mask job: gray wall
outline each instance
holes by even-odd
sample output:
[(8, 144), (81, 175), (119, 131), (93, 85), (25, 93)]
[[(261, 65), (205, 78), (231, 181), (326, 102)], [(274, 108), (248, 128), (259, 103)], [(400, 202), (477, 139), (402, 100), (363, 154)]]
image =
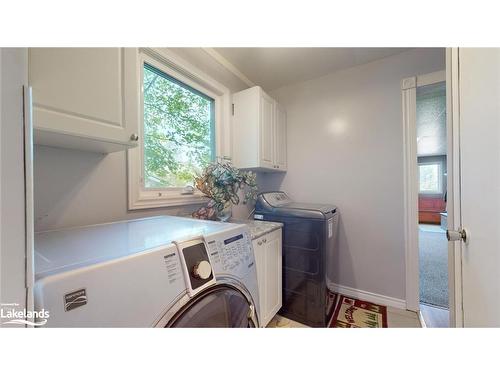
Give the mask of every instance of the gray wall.
[(284, 175), (269, 175), (266, 183), (268, 188), (278, 188), (288, 192), (292, 198), (299, 201), (332, 203), (338, 206), (341, 214), (339, 244), (333, 280), (341, 285), (405, 300), (405, 265), (403, 221), (403, 137), (400, 80), (406, 77), (445, 69), (445, 49), (421, 49), (409, 51), (377, 61), (312, 80), (281, 88), (271, 93), (287, 110), (288, 172)]

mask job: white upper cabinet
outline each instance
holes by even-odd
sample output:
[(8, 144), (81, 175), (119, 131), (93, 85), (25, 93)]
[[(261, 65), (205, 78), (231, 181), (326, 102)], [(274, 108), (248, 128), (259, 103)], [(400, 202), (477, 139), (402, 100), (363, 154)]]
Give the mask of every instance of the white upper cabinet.
[(275, 149), (274, 153), (275, 157), (275, 163), (279, 170), (286, 170), (287, 166), (287, 156), (286, 133), (286, 113), (283, 107), (276, 102), (275, 119), (275, 144), (274, 142)]
[(262, 93), (260, 100), (261, 110), (260, 128), (259, 130), (261, 135), (260, 140), (260, 163), (262, 167), (273, 168), (274, 157), (273, 159), (274, 146), (273, 142), (274, 136), (274, 102), (272, 98), (268, 97), (265, 93)]
[(240, 92), (233, 94), (233, 162), (236, 167), (244, 169), (250, 169), (266, 171), (286, 171), (286, 114), (283, 108), (272, 98), (263, 91), (260, 87), (256, 86)]
[(35, 143), (44, 145), (106, 153), (122, 150), (136, 146), (138, 141), (140, 81), (138, 51), (133, 48), (32, 48), (29, 52), (29, 81), (33, 91), (33, 115)]

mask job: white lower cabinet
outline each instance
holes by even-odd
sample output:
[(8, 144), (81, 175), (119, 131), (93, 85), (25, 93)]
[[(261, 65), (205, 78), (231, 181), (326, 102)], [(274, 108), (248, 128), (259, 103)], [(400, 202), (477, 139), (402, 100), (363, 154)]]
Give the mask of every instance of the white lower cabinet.
[(265, 328), (282, 306), (282, 230), (278, 229), (252, 241), (255, 255), (259, 294), (260, 315), (260, 326)]

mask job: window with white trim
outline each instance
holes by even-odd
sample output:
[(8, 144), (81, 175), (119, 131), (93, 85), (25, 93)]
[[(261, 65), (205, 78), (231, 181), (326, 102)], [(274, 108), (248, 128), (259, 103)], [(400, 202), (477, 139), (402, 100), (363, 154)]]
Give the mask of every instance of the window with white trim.
[(143, 69), (143, 183), (145, 189), (181, 188), (193, 185), (193, 175), (198, 172), (215, 158), (215, 122), (214, 111), (215, 103), (214, 99), (174, 78), (153, 66), (145, 63)]
[(443, 190), (443, 174), (441, 170), (441, 163), (423, 163), (419, 165), (419, 194), (442, 194)]
[(137, 148), (129, 150), (129, 209), (147, 208), (200, 203), (205, 200), (202, 194), (194, 189), (194, 176), (202, 170), (207, 164), (216, 159), (217, 152), (220, 148), (216, 141), (222, 137), (218, 133), (222, 128), (221, 123), (224, 117), (223, 111), (229, 110), (225, 104), (229, 91), (222, 86), (216, 91), (212, 90), (214, 81), (208, 83), (209, 79), (198, 72), (192, 73), (184, 66), (178, 65), (170, 60), (163, 60), (163, 55), (143, 53), (140, 54), (139, 75), (141, 80), (139, 143)]

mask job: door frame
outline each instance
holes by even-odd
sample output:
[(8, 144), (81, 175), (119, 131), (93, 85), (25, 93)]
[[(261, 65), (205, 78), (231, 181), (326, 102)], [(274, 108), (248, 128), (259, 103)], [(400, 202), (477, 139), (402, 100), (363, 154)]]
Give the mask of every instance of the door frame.
[[(461, 226), (461, 222), (460, 189), (461, 185), (460, 168), (460, 105), (459, 90), (460, 86), (459, 75), (459, 48), (446, 48), (446, 56), (447, 128), (448, 153), (447, 164), (448, 173), (447, 180), (447, 184), (451, 187), (448, 191), (447, 200), (447, 208), (448, 216), (447, 229), (452, 230)], [(448, 269), (449, 291), (450, 321), (450, 327), (464, 327), (463, 314), (462, 283), (462, 241), (450, 241), (448, 244)]]
[[(446, 82), (447, 130), (447, 198), (448, 228), (453, 227), (460, 209), (455, 207), (455, 202), (459, 202), (457, 195), (459, 191), (453, 187), (459, 186), (458, 176), (456, 164), (459, 163), (458, 152), (458, 89), (457, 85), (458, 69), (458, 61), (454, 56), (452, 49), (446, 49), (446, 70), (439, 71), (417, 76), (407, 77), (401, 81), (403, 119), (404, 163), (404, 225), (406, 276), (406, 309), (418, 312), (420, 303), (419, 292), (419, 257), (418, 234), (418, 175), (417, 150), (416, 107), (416, 92), (418, 87), (424, 86), (440, 82)], [(457, 277), (460, 277), (461, 265), (459, 256), (455, 257), (455, 244), (448, 242), (448, 267), (450, 326), (460, 326), (462, 313), (456, 310), (462, 306), (455, 301), (461, 301), (461, 289)]]

